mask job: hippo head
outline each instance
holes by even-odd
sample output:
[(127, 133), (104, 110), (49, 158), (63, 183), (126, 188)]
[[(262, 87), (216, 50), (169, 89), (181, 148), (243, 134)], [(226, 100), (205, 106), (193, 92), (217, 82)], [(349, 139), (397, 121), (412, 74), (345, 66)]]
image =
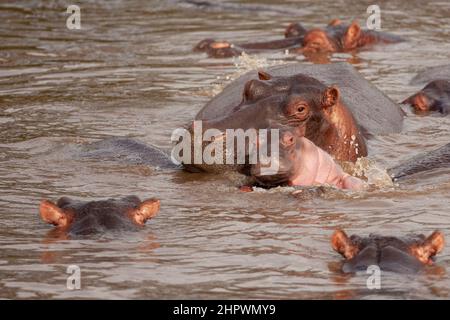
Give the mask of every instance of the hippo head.
[(286, 38), (291, 38), (304, 36), (307, 32), (307, 30), (299, 23), (291, 23), (286, 27), (285, 32), (284, 34)]
[[(328, 115), (339, 100), (339, 89), (335, 86), (328, 87), (316, 79), (302, 74), (298, 74), (290, 77), (274, 77), (265, 72), (261, 71), (258, 74), (259, 79), (251, 80), (245, 84), (243, 92), (243, 99), (240, 105), (235, 108), (235, 111), (244, 109), (246, 113), (252, 114), (252, 118), (245, 119), (256, 128), (281, 127), (286, 126), (297, 128), (304, 136), (307, 130), (309, 135), (318, 135), (322, 134), (324, 130), (330, 126), (330, 120)], [(266, 104), (268, 100), (273, 100)], [(265, 104), (264, 108), (260, 107)]]
[[(254, 177), (257, 183), (265, 187), (269, 187), (288, 184), (289, 182), (296, 173), (299, 161), (298, 160), (300, 153), (301, 146), (299, 142), (300, 135), (295, 136), (295, 131), (286, 129), (288, 130), (279, 130), (279, 143), (278, 152), (270, 148), (271, 144), (267, 143), (268, 149), (268, 159), (276, 162), (277, 169), (275, 173), (268, 174), (264, 169), (270, 166), (273, 166), (273, 163), (264, 162), (260, 160), (255, 164), (251, 165), (250, 173), (252, 177)], [(269, 139), (275, 138), (269, 135)]]
[(335, 20), (339, 22), (333, 22), (325, 29), (320, 29), (318, 28), (309, 30), (305, 35), (303, 41), (303, 47), (301, 51), (305, 53), (328, 52), (334, 52), (351, 50), (357, 48), (362, 35), (362, 31), (358, 23), (355, 21), (348, 25), (341, 24), (339, 20)]
[(76, 235), (87, 234), (110, 230), (132, 230), (144, 225), (147, 220), (153, 217), (158, 213), (160, 206), (160, 201), (156, 199), (149, 199), (142, 201), (137, 196), (130, 196), (119, 199), (111, 199), (86, 202), (76, 201), (66, 197), (60, 198), (56, 204), (48, 200), (41, 201), (40, 208), (40, 216), (46, 222), (53, 225), (59, 230)]
[(367, 237), (361, 237), (353, 235), (349, 238), (343, 230), (336, 230), (332, 236), (331, 241), (332, 248), (346, 258), (342, 268), (344, 272), (353, 272), (365, 270), (372, 265), (377, 265), (381, 270), (397, 272), (415, 272), (420, 270), (423, 265), (431, 265), (435, 255), (442, 251), (444, 244), (444, 237), (442, 233), (438, 231), (433, 232), (428, 238), (423, 235), (412, 235), (402, 238), (374, 235), (372, 234)]
[(217, 41), (213, 39), (204, 39), (197, 44), (194, 48), (194, 51), (201, 52), (206, 52), (210, 57), (221, 58), (226, 58), (236, 56), (242, 53), (237, 49), (230, 43), (226, 41)]
[(443, 114), (448, 114), (450, 111), (450, 81), (446, 80), (442, 80), (438, 79), (440, 80), (435, 80), (427, 84), (422, 90), (403, 101), (402, 103), (410, 104), (414, 112), (418, 114), (425, 114), (429, 112), (435, 111), (439, 112)]
[(302, 186), (331, 185), (341, 189), (363, 190), (367, 187), (363, 181), (344, 172), (331, 156), (308, 139), (299, 135), (294, 129), (281, 129), (279, 132), (279, 139), (278, 150), (271, 150), (272, 145), (268, 144), (268, 156), (266, 161), (260, 157), (258, 162), (250, 168), (251, 175), (253, 176), (258, 184), (268, 187), (281, 185)]

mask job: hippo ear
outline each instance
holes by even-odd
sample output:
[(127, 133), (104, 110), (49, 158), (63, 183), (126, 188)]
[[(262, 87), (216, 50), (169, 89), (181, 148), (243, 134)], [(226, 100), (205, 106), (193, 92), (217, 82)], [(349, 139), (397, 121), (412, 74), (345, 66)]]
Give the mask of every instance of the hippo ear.
[(357, 41), (360, 38), (361, 34), (361, 29), (357, 21), (353, 21), (347, 29), (343, 39), (344, 45), (344, 49), (351, 49), (355, 47), (356, 47)]
[(339, 19), (334, 19), (330, 21), (328, 25), (329, 26), (336, 26), (342, 24), (342, 21)]
[(137, 207), (131, 210), (130, 215), (130, 216), (135, 223), (139, 225), (144, 225), (148, 219), (150, 219), (154, 217), (158, 212), (160, 208), (160, 201), (157, 199), (149, 199), (142, 201)]
[(258, 80), (251, 80), (246, 83), (244, 90), (243, 97), (244, 101), (248, 101), (255, 100), (264, 95), (268, 88), (268, 85), (262, 81)]
[(322, 99), (322, 104), (323, 108), (329, 108), (337, 104), (339, 100), (340, 94), (339, 90), (336, 86), (333, 86), (329, 87), (324, 91)]
[(272, 75), (271, 75), (268, 73), (262, 70), (259, 70), (258, 72), (258, 76), (259, 80), (268, 80), (272, 79)]
[(340, 230), (336, 230), (332, 236), (331, 239), (331, 244), (333, 249), (342, 255), (348, 260), (353, 258), (359, 251), (359, 250), (358, 246), (354, 244), (344, 231)]
[(421, 243), (417, 245), (412, 245), (410, 249), (412, 253), (417, 259), (423, 263), (428, 264), (432, 264), (432, 259), (430, 259), (443, 250), (445, 242), (444, 237), (442, 233), (438, 231), (434, 231), (432, 234)]
[(40, 215), (43, 220), (48, 223), (54, 225), (58, 227), (67, 227), (71, 223), (72, 219), (72, 215), (66, 212), (62, 209), (52, 202), (47, 200), (42, 200), (40, 204)]

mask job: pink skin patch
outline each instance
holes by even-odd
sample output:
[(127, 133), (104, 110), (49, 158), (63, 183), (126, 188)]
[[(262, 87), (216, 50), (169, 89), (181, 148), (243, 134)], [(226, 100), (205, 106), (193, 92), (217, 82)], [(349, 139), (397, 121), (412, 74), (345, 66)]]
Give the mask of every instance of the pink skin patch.
[(341, 189), (360, 190), (364, 190), (366, 186), (365, 182), (346, 173), (343, 170), (334, 160), (330, 155), (318, 147), (312, 142), (306, 138), (302, 137), (300, 142), (301, 146), (300, 155), (297, 159), (297, 173), (289, 182), (290, 185), (306, 186), (329, 184)]

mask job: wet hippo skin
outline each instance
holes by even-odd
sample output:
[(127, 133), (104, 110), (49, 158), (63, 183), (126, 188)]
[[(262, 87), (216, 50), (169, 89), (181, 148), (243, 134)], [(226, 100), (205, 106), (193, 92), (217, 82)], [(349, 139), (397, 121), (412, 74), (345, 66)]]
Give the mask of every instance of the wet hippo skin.
[(42, 200), (39, 209), (41, 218), (46, 222), (55, 226), (55, 228), (72, 236), (85, 235), (100, 233), (108, 231), (127, 231), (138, 230), (144, 226), (147, 220), (153, 218), (158, 213), (160, 206), (160, 201), (154, 198), (141, 201), (137, 196), (129, 196), (118, 199), (110, 199), (95, 201), (78, 201), (65, 197), (60, 198), (56, 204), (48, 200)]
[(386, 44), (404, 41), (401, 37), (392, 34), (370, 30), (365, 30), (361, 29), (360, 25), (355, 21), (350, 24), (343, 24), (339, 19), (335, 19), (330, 22), (326, 28), (315, 28), (308, 30), (299, 23), (291, 23), (285, 30), (285, 39), (281, 39), (263, 42), (235, 43), (211, 39), (205, 39), (201, 41), (194, 47), (194, 51), (202, 52), (206, 52), (209, 57), (222, 58), (237, 56), (243, 52), (250, 53), (258, 53), (259, 51), (268, 50), (293, 49), (294, 52), (303, 53), (332, 52), (344, 52), (367, 47), (375, 44), (382, 43)]
[(280, 135), (280, 144), (278, 158), (278, 168), (276, 173), (266, 174), (261, 170), (264, 166), (260, 162), (251, 166), (251, 174), (256, 180), (260, 184), (264, 186), (274, 186), (286, 184), (293, 186), (304, 186), (331, 185), (341, 189), (362, 190), (366, 187), (365, 183), (360, 179), (353, 177), (346, 173), (342, 169), (329, 154), (318, 147), (305, 137), (299, 137), (291, 130), (284, 130)]
[[(269, 74), (261, 71), (258, 74), (259, 80), (249, 80), (245, 85), (241, 94), (241, 102), (233, 108), (232, 113), (213, 119), (201, 121), (203, 130), (214, 128), (223, 132), (227, 129), (268, 129), (288, 127), (294, 129), (293, 134), (300, 137), (305, 136), (320, 148), (331, 154), (336, 159), (342, 161), (356, 161), (358, 157), (368, 155), (364, 137), (349, 109), (341, 102), (339, 89), (336, 85), (328, 87), (316, 79), (300, 74), (287, 77), (273, 77)], [(203, 169), (208, 171), (208, 167)]]
[(374, 265), (378, 266), (382, 270), (396, 272), (415, 272), (419, 271), (426, 265), (432, 265), (434, 260), (434, 256), (442, 251), (445, 242), (443, 234), (438, 231), (433, 232), (430, 236), (426, 237), (423, 235), (410, 235), (403, 237), (394, 237), (371, 234), (366, 237), (362, 237), (355, 235), (348, 237), (344, 231), (340, 230), (336, 230), (331, 238), (331, 245), (334, 250), (342, 255), (345, 259), (341, 270), (346, 273), (350, 273), (360, 271), (366, 271), (369, 266)]
[(435, 150), (421, 154), (410, 159), (388, 170), (388, 172), (391, 176), (394, 181), (400, 180), (412, 175), (415, 174), (432, 170), (442, 168), (450, 168), (450, 143)]
[(429, 83), (422, 89), (402, 102), (403, 103), (411, 105), (414, 112), (418, 114), (427, 114), (434, 111), (447, 115), (450, 113), (450, 80), (438, 79), (439, 80), (434, 80)]
[(167, 169), (175, 169), (180, 167), (172, 162), (168, 154), (157, 147), (150, 144), (146, 144), (138, 140), (124, 137), (111, 137), (83, 145), (77, 157), (82, 158), (88, 158), (121, 162), (128, 164), (141, 165), (148, 165), (156, 168)]
[[(363, 130), (366, 134), (379, 135), (401, 132), (404, 114), (401, 108), (373, 85), (362, 77), (349, 63), (337, 63), (328, 65), (319, 65), (289, 64), (265, 68), (264, 71), (275, 77), (283, 76), (287, 77), (299, 74), (303, 74), (316, 79), (327, 86), (331, 86), (335, 85), (339, 88), (341, 101), (351, 112), (357, 123)], [(249, 80), (255, 80), (259, 79), (257, 70), (248, 72), (226, 86), (223, 91), (210, 100), (197, 114), (195, 119), (200, 120), (209, 120), (226, 116), (234, 112), (235, 107), (241, 103), (243, 91), (246, 84)]]
[(450, 80), (450, 64), (446, 65), (442, 65), (429, 68), (426, 69), (418, 73), (410, 82), (411, 85), (424, 85), (432, 81), (437, 79)]
[(338, 20), (334, 20), (324, 29), (312, 29), (307, 31), (303, 36), (302, 47), (297, 51), (306, 53), (307, 52), (344, 52), (362, 48), (379, 43), (389, 44), (387, 43), (396, 43), (404, 41), (401, 37), (387, 33), (370, 30), (364, 30), (360, 27), (359, 23), (355, 21), (348, 25), (342, 23)]

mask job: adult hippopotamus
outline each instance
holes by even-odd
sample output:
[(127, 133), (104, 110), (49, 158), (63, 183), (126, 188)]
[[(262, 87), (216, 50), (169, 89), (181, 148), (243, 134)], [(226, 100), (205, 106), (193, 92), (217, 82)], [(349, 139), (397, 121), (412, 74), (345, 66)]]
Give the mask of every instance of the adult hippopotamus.
[[(314, 65), (290, 64), (267, 68), (265, 72), (252, 71), (242, 76), (230, 84), (199, 111), (195, 118), (205, 123), (205, 128), (217, 127), (218, 129), (279, 128), (286, 125), (292, 128), (297, 128), (296, 135), (305, 137), (337, 159), (343, 161), (355, 161), (358, 157), (367, 155), (364, 135), (397, 133), (401, 131), (404, 113), (399, 107), (366, 80), (350, 64), (341, 63), (329, 65)], [(209, 172), (214, 166), (197, 166)]]
[(209, 57), (218, 58), (227, 58), (241, 55), (244, 52), (251, 54), (256, 54), (264, 51), (273, 50), (284, 50), (298, 47), (302, 44), (303, 36), (299, 35), (300, 36), (274, 40), (270, 41), (260, 42), (238, 43), (235, 44), (224, 40), (220, 41), (212, 39), (205, 39), (200, 41), (194, 48), (194, 52), (206, 52)]
[[(381, 135), (401, 132), (404, 114), (400, 107), (368, 81), (353, 67), (347, 63), (337, 63), (326, 65), (310, 65), (295, 63), (268, 67), (264, 71), (274, 77), (288, 77), (300, 74), (316, 79), (324, 85), (329, 87), (335, 85), (339, 90), (339, 99), (349, 110), (364, 134), (373, 135)], [(212, 120), (225, 117), (235, 112), (236, 108), (242, 101), (245, 87), (250, 80), (259, 80), (258, 70), (253, 70), (241, 76), (229, 84), (217, 95), (206, 104), (195, 116), (195, 120)]]
[(388, 172), (391, 176), (394, 181), (419, 173), (442, 168), (450, 168), (450, 143), (449, 143), (435, 150), (421, 154), (410, 159), (388, 170)]
[(414, 112), (418, 114), (426, 114), (433, 111), (441, 113), (445, 115), (450, 114), (450, 80), (438, 79), (430, 82), (422, 89), (408, 98), (403, 101), (402, 103), (411, 105)]
[(423, 235), (410, 235), (403, 237), (398, 237), (384, 236), (372, 234), (366, 237), (362, 237), (355, 235), (348, 237), (344, 231), (340, 230), (336, 230), (331, 238), (331, 245), (333, 249), (342, 255), (345, 259), (341, 270), (346, 273), (351, 273), (359, 271), (366, 271), (370, 265), (374, 265), (385, 271), (400, 272), (415, 272), (419, 271), (426, 265), (431, 265), (436, 254), (442, 251), (444, 244), (444, 237), (442, 233), (438, 231), (433, 232), (430, 236), (426, 237)]
[(358, 22), (354, 21), (349, 25), (343, 24), (338, 20), (334, 20), (324, 29), (317, 28), (309, 30), (303, 35), (302, 48), (298, 49), (298, 51), (304, 53), (327, 52), (342, 52), (355, 50), (379, 43), (389, 44), (390, 43), (396, 43), (404, 41), (404, 39), (398, 36), (392, 34), (370, 30), (362, 30)]
[(217, 41), (213, 39), (205, 39), (201, 41), (194, 47), (194, 51), (207, 53), (209, 57), (222, 58), (237, 56), (243, 52), (250, 53), (257, 53), (261, 51), (271, 50), (292, 49), (292, 51), (307, 54), (319, 52), (344, 52), (362, 48), (379, 43), (389, 44), (404, 41), (401, 37), (391, 34), (377, 31), (361, 29), (360, 25), (355, 21), (348, 25), (344, 24), (338, 19), (334, 19), (324, 29), (316, 28), (308, 30), (300, 23), (290, 23), (284, 31), (285, 39), (280, 39), (264, 42), (232, 43), (228, 41)]
[(66, 197), (60, 198), (56, 204), (48, 200), (42, 200), (39, 209), (41, 218), (46, 222), (55, 226), (58, 230), (66, 233), (72, 236), (85, 235), (108, 231), (138, 230), (144, 226), (147, 220), (153, 218), (158, 212), (160, 208), (160, 201), (154, 198), (141, 201), (137, 196), (130, 196), (119, 199), (109, 199), (105, 200), (84, 202), (85, 201), (76, 201)]
[(450, 64), (446, 65), (441, 65), (429, 68), (426, 69), (420, 72), (414, 77), (412, 79), (410, 82), (411, 85), (423, 85), (435, 80), (439, 79), (450, 80)]
[[(367, 149), (363, 135), (349, 109), (340, 99), (340, 92), (337, 86), (327, 86), (316, 79), (302, 74), (298, 74), (286, 77), (282, 76), (274, 77), (264, 72), (258, 72), (258, 80), (250, 80), (246, 82), (241, 95), (241, 102), (234, 107), (230, 113), (218, 118), (202, 120), (202, 127), (203, 131), (213, 128), (224, 132), (228, 129), (240, 130), (278, 128), (288, 127), (295, 129), (295, 135), (300, 137), (305, 136), (319, 147), (325, 150), (338, 160), (355, 162), (358, 157), (367, 156)], [(204, 171), (211, 171), (211, 166), (200, 166)], [(196, 167), (200, 167), (197, 162)]]

